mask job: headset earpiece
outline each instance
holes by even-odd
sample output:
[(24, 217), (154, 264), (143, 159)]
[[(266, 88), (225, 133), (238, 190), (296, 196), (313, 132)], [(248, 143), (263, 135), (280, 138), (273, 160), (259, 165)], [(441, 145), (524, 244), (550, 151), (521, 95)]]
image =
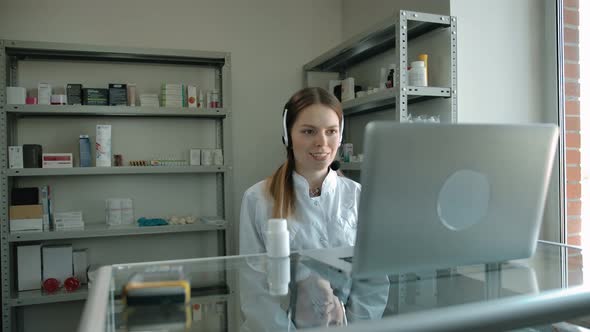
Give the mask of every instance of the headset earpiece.
[(339, 143), (341, 144), (343, 140), (344, 123), (344, 117), (342, 114), (342, 118), (340, 126), (340, 139)]
[(287, 127), (287, 114), (288, 110), (286, 107), (283, 112), (283, 133), (282, 140), (283, 144), (287, 147), (289, 146), (289, 141)]

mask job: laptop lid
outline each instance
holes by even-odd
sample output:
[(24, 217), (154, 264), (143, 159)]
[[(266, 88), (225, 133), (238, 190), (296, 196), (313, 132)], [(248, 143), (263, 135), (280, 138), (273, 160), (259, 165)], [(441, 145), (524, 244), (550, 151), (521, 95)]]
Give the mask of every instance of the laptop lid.
[(365, 133), (364, 154), (361, 176), (362, 190), (359, 209), (359, 219), (352, 271), (355, 276), (408, 272), (529, 257), (534, 252), (542, 218), (543, 209), (558, 137), (557, 127), (550, 124), (505, 125), (451, 124), (401, 124), (394, 122), (372, 122), (367, 125)]

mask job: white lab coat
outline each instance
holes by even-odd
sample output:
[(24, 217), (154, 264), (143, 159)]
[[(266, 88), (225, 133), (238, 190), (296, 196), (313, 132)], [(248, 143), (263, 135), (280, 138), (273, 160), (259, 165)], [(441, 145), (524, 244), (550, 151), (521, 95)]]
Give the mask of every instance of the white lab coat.
[[(309, 185), (305, 178), (294, 172), (293, 177), (296, 201), (295, 206), (295, 214), (287, 220), (290, 238), (290, 251), (348, 246), (354, 245), (361, 186), (356, 182), (340, 176), (335, 171), (330, 170), (322, 185), (320, 197), (309, 197)], [(285, 311), (285, 299), (268, 295), (264, 273), (253, 265), (250, 273), (243, 273), (240, 279), (242, 306), (245, 322), (240, 328), (244, 331), (264, 331), (290, 329), (294, 328)], [(257, 183), (246, 191), (243, 197), (240, 218), (240, 254), (266, 253), (266, 231), (268, 219), (272, 217), (272, 202), (266, 192), (266, 180)], [(380, 317), (387, 303), (388, 287), (387, 278), (382, 278), (379, 287), (365, 290), (361, 286), (358, 293), (350, 294), (349, 305), (355, 304), (352, 311), (358, 312), (359, 319), (371, 319)], [(307, 273), (298, 274), (297, 279), (303, 279)], [(255, 304), (250, 302), (253, 297), (257, 299)]]
[[(357, 215), (361, 185), (347, 178), (338, 176), (335, 171), (330, 170), (322, 185), (320, 197), (309, 197), (309, 186), (305, 178), (294, 172), (293, 177), (296, 201), (295, 206), (295, 215), (288, 219), (288, 224), (291, 251), (348, 246), (354, 245), (357, 221)], [(261, 181), (248, 189), (245, 193), (243, 198), (240, 217), (240, 254), (266, 253), (266, 229), (268, 220), (272, 213), (272, 203), (266, 193), (266, 181)]]

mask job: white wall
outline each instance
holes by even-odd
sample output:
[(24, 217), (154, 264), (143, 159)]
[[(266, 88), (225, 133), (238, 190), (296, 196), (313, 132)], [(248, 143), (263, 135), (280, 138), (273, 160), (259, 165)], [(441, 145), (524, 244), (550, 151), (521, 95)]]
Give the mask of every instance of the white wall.
[(548, 69), (543, 57), (546, 43), (555, 42), (545, 37), (545, 1), (533, 0), (523, 0), (519, 1), (501, 0), (497, 1), (451, 0), (451, 14), (458, 18), (458, 88), (459, 122), (521, 123), (542, 121), (545, 108), (550, 106), (544, 102), (544, 82)]
[[(232, 101), (234, 116), (234, 217), (238, 217), (242, 194), (251, 185), (269, 175), (284, 159), (284, 149), (280, 141), (282, 108), (288, 97), (301, 87), (302, 65), (341, 41), (342, 30), (342, 11), (341, 0), (314, 1), (310, 0), (257, 0), (243, 1), (221, 0), (180, 0), (174, 1), (134, 0), (80, 1), (74, 0), (38, 1), (1, 0), (0, 5), (0, 38), (5, 39), (93, 44), (98, 45), (229, 51), (232, 57)], [(37, 330), (31, 324), (30, 330)], [(72, 330), (66, 328), (55, 330)]]
[(450, 9), (448, 0), (399, 0), (395, 1), (387, 0), (368, 0), (364, 1), (352, 0), (342, 0), (343, 6), (342, 10), (343, 16), (342, 25), (343, 38), (347, 39), (369, 28), (376, 23), (393, 16), (399, 14), (399, 10), (403, 9), (407, 10), (438, 14), (449, 15)]

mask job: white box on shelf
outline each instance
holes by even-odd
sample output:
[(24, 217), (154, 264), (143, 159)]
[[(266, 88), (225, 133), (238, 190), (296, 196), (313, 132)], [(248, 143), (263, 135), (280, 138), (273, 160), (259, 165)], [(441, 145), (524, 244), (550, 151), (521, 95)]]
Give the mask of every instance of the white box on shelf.
[(74, 276), (77, 277), (80, 283), (86, 284), (88, 281), (87, 277), (88, 261), (87, 249), (77, 249), (73, 251), (73, 262)]
[(81, 211), (73, 211), (69, 212), (60, 212), (54, 214), (54, 226), (56, 231), (68, 230), (77, 229), (82, 229), (86, 226), (83, 220), (83, 215)]
[(42, 168), (73, 168), (73, 153), (42, 153)]
[(201, 164), (201, 149), (190, 149), (190, 165), (193, 166), (200, 166)]
[(111, 167), (111, 125), (96, 125), (96, 167)]
[(110, 198), (105, 201), (106, 205), (105, 210), (106, 219), (106, 223), (110, 226), (119, 226), (124, 225), (128, 226), (134, 223), (133, 202), (130, 198)]
[(214, 160), (213, 159), (213, 149), (202, 149), (201, 152), (201, 165), (205, 166), (209, 166), (213, 165)]
[(218, 166), (222, 166), (224, 164), (223, 151), (222, 149), (213, 149), (213, 159), (214, 165)]
[(42, 269), (43, 280), (50, 278), (56, 278), (62, 285), (65, 280), (73, 275), (73, 251), (71, 245), (57, 245), (53, 246), (42, 246), (42, 258), (43, 262)]
[(17, 247), (17, 263), (18, 285), (18, 291), (22, 291), (40, 289), (42, 284), (41, 245), (23, 245)]
[(26, 232), (32, 231), (34, 232), (39, 231), (43, 231), (43, 218), (37, 218), (35, 219), (10, 219), (10, 232), (21, 232), (28, 231)]
[(9, 168), (14, 169), (20, 169), (24, 168), (23, 161), (23, 151), (22, 146), (9, 146)]
[(38, 83), (38, 104), (46, 105), (50, 105), (51, 103), (52, 88), (50, 84), (46, 83)]
[(355, 82), (354, 78), (350, 77), (345, 79), (342, 82), (341, 92), (341, 96), (342, 102), (343, 102), (354, 99), (355, 97)]
[(8, 86), (10, 87), (6, 87), (6, 100), (7, 104), (18, 104), (22, 105), (26, 103), (26, 89), (23, 87), (12, 87)]
[(68, 212), (56, 212), (54, 216), (55, 220), (58, 221), (67, 221), (71, 220), (76, 221), (82, 221), (83, 219), (83, 215), (82, 211), (72, 211)]
[(196, 86), (192, 85), (188, 85), (187, 87), (188, 105), (189, 108), (196, 108), (197, 106), (197, 90)]

